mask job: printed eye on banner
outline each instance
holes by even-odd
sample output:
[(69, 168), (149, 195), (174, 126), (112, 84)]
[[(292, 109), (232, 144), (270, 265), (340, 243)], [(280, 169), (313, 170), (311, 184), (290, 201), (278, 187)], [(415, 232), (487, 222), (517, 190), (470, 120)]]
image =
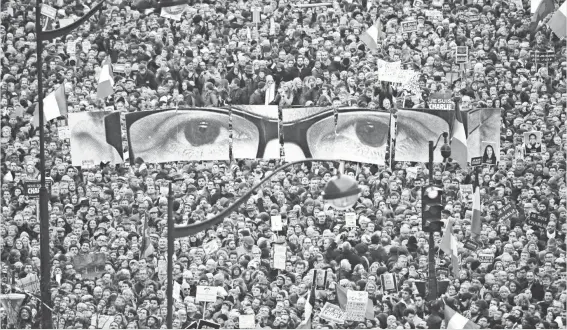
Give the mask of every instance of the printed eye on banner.
[[(454, 111), (427, 109), (400, 109), (397, 113), (395, 149), (395, 161), (428, 162), (429, 158), (429, 154), (428, 145), (429, 141), (436, 141), (441, 133), (450, 131), (450, 127), (449, 123), (453, 122), (455, 114)], [(434, 154), (434, 162), (442, 162), (443, 158), (439, 147)]]
[(82, 166), (84, 161), (93, 161), (94, 163), (109, 162), (112, 164), (118, 164), (123, 162), (122, 136), (121, 131), (120, 114), (116, 112), (99, 111), (101, 112), (94, 112), (69, 113), (68, 117), (70, 136), (70, 142), (71, 146), (70, 151), (73, 166)]
[[(385, 161), (390, 121), (390, 112), (371, 110), (360, 108), (340, 108), (304, 107), (302, 108), (289, 108), (283, 109), (284, 144), (286, 161), (314, 158), (324, 158), (384, 165)], [(338, 112), (338, 117), (335, 124), (335, 117)]]

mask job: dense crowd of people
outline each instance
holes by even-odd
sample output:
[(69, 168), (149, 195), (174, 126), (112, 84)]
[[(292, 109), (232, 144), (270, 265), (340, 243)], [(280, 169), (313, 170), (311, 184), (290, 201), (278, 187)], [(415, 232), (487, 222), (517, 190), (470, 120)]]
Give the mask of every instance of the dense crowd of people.
[[(523, 328), (556, 329), (567, 326), (566, 237), (566, 45), (545, 25), (550, 16), (532, 26), (529, 1), (406, 1), (340, 0), (329, 5), (306, 7), (295, 1), (206, 1), (192, 3), (177, 21), (151, 10), (152, 3), (108, 0), (103, 10), (71, 34), (44, 44), (43, 84), (50, 91), (64, 83), (69, 112), (108, 110), (127, 112), (182, 107), (221, 106), (232, 104), (276, 104), (283, 107), (344, 105), (387, 110), (397, 107), (426, 107), (431, 92), (448, 91), (463, 108), (500, 107), (502, 115), (500, 162), (479, 167), (482, 227), (477, 251), (463, 245), (471, 236), (472, 198), (459, 188), (474, 181), (474, 168), (437, 164), (429, 170), (424, 164), (394, 162), (383, 165), (346, 163), (344, 173), (357, 179), (362, 192), (354, 208), (357, 227), (346, 226), (345, 213), (328, 206), (320, 194), (338, 168), (338, 163), (307, 163), (282, 173), (256, 191), (244, 205), (210, 230), (174, 241), (174, 297), (166, 297), (167, 199), (160, 189), (169, 175), (181, 179), (174, 184), (174, 222), (180, 226), (213, 218), (281, 164), (280, 160), (248, 160), (154, 164), (71, 166), (69, 140), (58, 135), (65, 119), (53, 120), (46, 125), (47, 176), (52, 180), (49, 207), (53, 325), (58, 328), (165, 329), (166, 299), (174, 299), (174, 329), (184, 329), (200, 318), (230, 329), (239, 327), (240, 315), (253, 314), (257, 328), (296, 328), (304, 318), (315, 269), (327, 274), (316, 295), (312, 328), (404, 329), (445, 327), (443, 304), (447, 304), (482, 328), (519, 329)], [(30, 119), (38, 100), (33, 0), (2, 2), (1, 150), (2, 186), (1, 236), (2, 294), (22, 291), (21, 280), (40, 273), (39, 225), (36, 202), (24, 195), (24, 181), (40, 178), (38, 129)], [(443, 221), (453, 223), (453, 235), (458, 239), (459, 277), (454, 276), (450, 257), (438, 248), (443, 232), (435, 233), (435, 253), (440, 299), (431, 301), (423, 284), (428, 278), (428, 235), (421, 226), (421, 187), (432, 183), (444, 187)], [(319, 314), (326, 301), (338, 306), (337, 287), (367, 292), (374, 308), (364, 321), (331, 322)], [(41, 303), (38, 292), (25, 291), (26, 297), (19, 305), (1, 304), (1, 328), (40, 328)], [(420, 95), (378, 80), (377, 60), (402, 61), (404, 68), (419, 72)], [(93, 1), (44, 0), (57, 11), (52, 28), (60, 27), (61, 19), (79, 19), (94, 5)], [(113, 60), (114, 94), (105, 100), (96, 99), (98, 76), (107, 55)], [(360, 35), (380, 19), (383, 36), (376, 51), (360, 41)], [(205, 304), (195, 300), (197, 286), (218, 286), (217, 302)], [(273, 268), (273, 242), (286, 242), (285, 270)], [(103, 253), (104, 264), (97, 268), (76, 269), (80, 259)], [(526, 152), (524, 132), (541, 131), (541, 145)], [(463, 65), (455, 64), (455, 46), (468, 46), (468, 61)], [(384, 290), (380, 274), (394, 274), (397, 284), (396, 290)], [(534, 62), (533, 50), (553, 52), (548, 63)], [(284, 230), (273, 232), (270, 223), (273, 215), (281, 215)], [(402, 21), (417, 20), (418, 32), (402, 32)], [(532, 212), (546, 219), (545, 227), (530, 221)], [(516, 212), (505, 218), (499, 210), (511, 204)], [(417, 175), (408, 176), (408, 167), (417, 167)], [(254, 24), (256, 8), (260, 8), (259, 22)]]

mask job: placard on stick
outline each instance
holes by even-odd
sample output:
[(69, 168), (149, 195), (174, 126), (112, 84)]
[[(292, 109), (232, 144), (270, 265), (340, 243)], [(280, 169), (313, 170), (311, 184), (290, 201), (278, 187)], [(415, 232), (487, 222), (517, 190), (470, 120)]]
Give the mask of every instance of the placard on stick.
[(285, 265), (287, 253), (287, 248), (285, 244), (275, 244), (273, 245), (274, 251), (274, 256), (273, 254), (274, 262), (274, 269), (278, 269), (283, 270), (285, 269)]
[(468, 47), (466, 46), (456, 46), (455, 55), (455, 63), (458, 64), (463, 64), (468, 62)]
[(216, 302), (217, 294), (217, 287), (205, 286), (197, 286), (196, 297), (196, 301), (201, 302)]

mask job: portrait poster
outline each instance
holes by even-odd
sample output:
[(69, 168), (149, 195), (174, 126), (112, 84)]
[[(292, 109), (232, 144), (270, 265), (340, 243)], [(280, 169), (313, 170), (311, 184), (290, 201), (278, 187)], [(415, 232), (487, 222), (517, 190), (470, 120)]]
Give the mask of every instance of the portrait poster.
[(68, 113), (70, 144), (70, 151), (73, 166), (82, 166), (84, 161), (91, 161), (95, 164), (102, 162), (113, 164), (119, 164), (123, 162), (122, 136), (121, 130), (120, 117), (119, 113), (114, 113), (102, 111), (98, 112), (92, 112)]
[(129, 155), (130, 163), (134, 165), (134, 160), (139, 158), (148, 163), (160, 163), (178, 161), (229, 160), (229, 110), (217, 108), (180, 109), (145, 111), (129, 113), (125, 115), (127, 133), (129, 145)]
[(526, 155), (531, 154), (537, 154), (542, 152), (542, 133), (539, 131), (532, 131), (530, 132), (525, 132), (524, 135), (524, 145), (525, 153)]
[[(446, 132), (450, 132), (450, 125), (453, 121), (455, 114), (453, 111), (426, 109), (400, 109), (397, 113), (395, 149), (395, 161), (424, 162), (429, 162), (429, 151), (428, 149), (429, 141), (436, 141), (441, 133)], [(434, 161), (439, 163), (444, 161), (439, 147), (434, 151)]]
[(481, 147), (483, 151), (482, 162), (482, 164), (489, 165), (496, 165), (499, 160), (500, 153), (496, 154), (495, 152), (494, 145), (498, 143), (494, 141), (481, 141)]
[(231, 150), (233, 159), (280, 159), (279, 121), (279, 113), (278, 106), (274, 105), (238, 105), (229, 107), (230, 116)]
[(500, 109), (494, 108), (480, 108), (476, 109), (472, 109), (466, 113), (467, 145), (469, 162), (472, 164), (478, 159), (478, 163), (484, 163), (483, 159), (486, 147), (489, 145), (492, 147), (497, 163), (500, 159), (500, 135), (501, 113)]
[(289, 108), (283, 109), (283, 122), (282, 126), (286, 161), (290, 161), (313, 158), (318, 158), (376, 164), (381, 165), (385, 164), (390, 122), (390, 113), (388, 112), (349, 107), (336, 109), (319, 107), (304, 107), (300, 108)]

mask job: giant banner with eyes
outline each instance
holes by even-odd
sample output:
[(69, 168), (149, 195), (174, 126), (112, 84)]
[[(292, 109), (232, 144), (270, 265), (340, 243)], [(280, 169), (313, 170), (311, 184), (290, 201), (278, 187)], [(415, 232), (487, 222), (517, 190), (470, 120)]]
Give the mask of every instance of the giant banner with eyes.
[(283, 109), (283, 122), (282, 127), (284, 139), (285, 161), (291, 161), (309, 158), (317, 158), (332, 159), (385, 165), (385, 158), (387, 149), (390, 118), (390, 113), (380, 111), (357, 108), (340, 108), (304, 107), (302, 108), (289, 108)]
[(128, 137), (130, 161), (132, 164), (137, 157), (148, 163), (160, 163), (178, 161), (229, 160), (229, 110), (217, 108), (193, 108), (191, 109), (145, 111), (126, 114), (126, 128)]
[(103, 111), (101, 112), (92, 112), (68, 113), (68, 119), (70, 135), (70, 149), (73, 166), (82, 166), (86, 163), (95, 164), (102, 162), (114, 164), (123, 163), (122, 137), (121, 132), (120, 113)]
[[(425, 162), (429, 162), (429, 150), (428, 145), (430, 140), (436, 142), (440, 134), (444, 132), (450, 133), (450, 123), (452, 123), (455, 115), (455, 111), (425, 109), (400, 109), (397, 113), (395, 148), (395, 161)], [(434, 153), (434, 162), (442, 162), (443, 158), (440, 152), (441, 148), (437, 148)]]
[(478, 109), (471, 109), (467, 114), (466, 126), (468, 135), (467, 138), (467, 143), (469, 162), (474, 165), (478, 165), (481, 163), (495, 165), (500, 159), (500, 136), (501, 114), (500, 109), (490, 108), (480, 108)]
[(269, 159), (278, 159), (280, 155), (279, 122), (278, 106), (272, 105), (238, 105), (230, 108), (231, 121), (232, 153), (234, 159), (254, 159), (258, 158)]

